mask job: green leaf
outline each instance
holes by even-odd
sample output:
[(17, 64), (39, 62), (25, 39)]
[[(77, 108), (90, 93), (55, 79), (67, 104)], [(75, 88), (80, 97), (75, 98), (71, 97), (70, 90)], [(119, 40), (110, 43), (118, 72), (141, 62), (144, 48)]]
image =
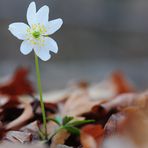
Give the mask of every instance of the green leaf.
[(70, 133), (76, 135), (80, 135), (80, 132), (78, 128), (66, 125), (62, 127), (65, 129)]
[(48, 116), (47, 121), (52, 121), (58, 125), (61, 126), (61, 123), (58, 121), (59, 120), (55, 118), (55, 119), (49, 117)]
[(63, 125), (65, 125), (70, 122), (70, 121), (74, 119), (74, 117), (69, 116), (65, 116), (63, 119)]
[(96, 121), (94, 120), (82, 120), (78, 121), (74, 121), (70, 123), (68, 123), (68, 126), (77, 126), (89, 123), (92, 123)]
[(62, 117), (58, 116), (57, 115), (55, 119), (61, 124), (59, 125), (62, 125), (62, 121), (63, 121)]

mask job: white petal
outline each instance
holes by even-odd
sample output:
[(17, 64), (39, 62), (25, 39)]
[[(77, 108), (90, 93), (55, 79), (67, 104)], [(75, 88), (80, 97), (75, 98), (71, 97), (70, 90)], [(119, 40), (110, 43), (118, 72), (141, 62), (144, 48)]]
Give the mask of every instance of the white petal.
[(29, 42), (29, 41), (26, 40), (22, 42), (20, 49), (21, 53), (23, 53), (25, 55), (29, 54), (32, 50), (33, 48)]
[(50, 51), (51, 51), (55, 53), (59, 52), (58, 51), (58, 46), (56, 42), (56, 41), (49, 37), (45, 37), (44, 40), (45, 40), (44, 45), (44, 49)]
[(36, 6), (35, 2), (31, 2), (27, 10), (27, 19), (28, 23), (30, 26), (35, 23), (36, 19)]
[(36, 14), (37, 23), (46, 24), (47, 24), (49, 15), (49, 7), (45, 5), (46, 6), (41, 7)]
[(34, 50), (36, 54), (41, 60), (46, 61), (50, 59), (51, 57), (51, 56), (48, 50), (46, 50), (43, 48), (42, 47), (40, 48), (36, 46), (35, 48), (34, 46)]
[(47, 32), (45, 35), (50, 35), (54, 33), (61, 28), (62, 24), (63, 24), (63, 20), (59, 18), (60, 19), (56, 19), (48, 22), (46, 26)]
[(9, 25), (9, 31), (16, 37), (21, 40), (27, 39), (26, 38), (27, 29), (30, 27), (24, 23), (13, 23)]

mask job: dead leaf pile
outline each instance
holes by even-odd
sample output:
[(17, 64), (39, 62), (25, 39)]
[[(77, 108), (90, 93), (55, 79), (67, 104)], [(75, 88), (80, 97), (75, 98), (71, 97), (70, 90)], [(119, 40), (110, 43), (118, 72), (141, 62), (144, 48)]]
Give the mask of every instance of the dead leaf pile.
[[(99, 83), (94, 84), (90, 84), (84, 81), (83, 81), (70, 85), (65, 89), (45, 94), (44, 103), (45, 104), (46, 116), (52, 118), (58, 117), (62, 118), (66, 116), (72, 116), (76, 119), (85, 119), (89, 120), (92, 119), (96, 122), (83, 125), (78, 127), (80, 130), (80, 136), (73, 135), (66, 130), (62, 130), (53, 136), (50, 140), (45, 142), (48, 147), (56, 148), (57, 147), (67, 147), (102, 148), (115, 148), (120, 145), (123, 145), (126, 141), (126, 147), (133, 148), (144, 148), (148, 147), (148, 101), (148, 91), (142, 92), (136, 92), (135, 87), (130, 84), (129, 82), (121, 72), (115, 72), (108, 78)], [(35, 93), (33, 83), (28, 78), (28, 69), (24, 68), (19, 68), (11, 77), (11, 78), (4, 83), (0, 83), (0, 137), (2, 145), (9, 143), (18, 144), (39, 144), (41, 148), (41, 141), (39, 132), (42, 127), (42, 117), (39, 99), (35, 97)], [(54, 122), (48, 121), (47, 125), (49, 134), (52, 134), (57, 128)], [(24, 99), (19, 99), (25, 95)], [(25, 101), (25, 99), (30, 99), (30, 101)]]

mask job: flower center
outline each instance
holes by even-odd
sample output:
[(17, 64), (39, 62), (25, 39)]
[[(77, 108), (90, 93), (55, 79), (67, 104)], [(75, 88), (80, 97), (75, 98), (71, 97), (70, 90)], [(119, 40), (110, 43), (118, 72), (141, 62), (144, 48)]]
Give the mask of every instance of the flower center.
[(35, 39), (36, 37), (36, 39), (40, 37), (41, 33), (38, 31), (34, 31), (32, 34)]
[(29, 28), (27, 30), (27, 35), (26, 33), (27, 39), (27, 41), (28, 39), (30, 43), (34, 45), (40, 46), (44, 46), (44, 33), (45, 35), (47, 31), (45, 26), (41, 24), (34, 24)]

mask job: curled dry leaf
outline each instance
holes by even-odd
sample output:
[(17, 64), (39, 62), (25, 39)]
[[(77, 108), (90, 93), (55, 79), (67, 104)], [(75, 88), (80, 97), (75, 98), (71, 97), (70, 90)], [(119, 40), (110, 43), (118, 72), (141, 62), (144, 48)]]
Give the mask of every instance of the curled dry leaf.
[(97, 100), (101, 99), (108, 100), (112, 99), (116, 96), (123, 93), (132, 92), (134, 91), (134, 88), (126, 79), (122, 72), (116, 71), (118, 72), (114, 72), (108, 79), (106, 79), (103, 81), (99, 83), (91, 85), (88, 88), (88, 92), (90, 96), (92, 99), (93, 100)]
[(64, 144), (66, 140), (67, 140), (70, 135), (68, 131), (67, 133), (67, 130), (63, 129), (61, 130), (52, 138), (52, 142), (50, 147), (53, 148), (57, 148), (57, 145), (62, 144)]
[(75, 92), (69, 97), (69, 98), (66, 102), (64, 106), (64, 115), (72, 116), (74, 117), (82, 115), (84, 113), (89, 112), (94, 105), (99, 104), (103, 101), (102, 100), (92, 101), (90, 97), (87, 92), (88, 91), (81, 91), (83, 90)]
[(135, 99), (139, 98), (137, 96), (137, 94), (132, 93), (128, 93), (126, 94), (122, 94), (118, 96), (114, 99), (113, 99), (110, 101), (106, 102), (102, 104), (101, 103), (101, 107), (102, 107), (108, 112), (111, 110), (116, 108), (116, 109), (120, 110), (128, 106), (132, 105), (135, 101)]
[(82, 132), (80, 137), (81, 143), (84, 148), (98, 148), (98, 145), (94, 138), (91, 136)]
[(112, 115), (110, 116), (112, 117), (110, 117), (105, 125), (104, 129), (105, 131), (105, 136), (107, 136), (107, 137), (119, 132), (121, 128), (122, 129), (124, 125), (125, 127), (125, 125), (127, 118), (125, 114), (121, 113), (117, 113)]
[(19, 128), (21, 126), (33, 117), (33, 111), (31, 105), (32, 104), (24, 103), (23, 102), (24, 107), (24, 111), (23, 112), (18, 118), (11, 122), (6, 125), (5, 128), (6, 130), (15, 129)]
[(18, 69), (17, 69), (15, 73), (12, 77), (11, 79), (4, 83), (0, 85), (0, 94), (3, 95), (12, 96), (16, 96), (28, 94), (33, 94), (34, 92), (34, 90), (31, 82), (29, 81), (27, 77), (28, 77), (28, 73), (29, 73), (28, 69), (24, 68), (20, 68)]
[(92, 107), (91, 111), (87, 112), (81, 115), (87, 119), (92, 119), (96, 121), (96, 122), (100, 124), (104, 127), (104, 126), (112, 114), (114, 114), (118, 111), (116, 109), (112, 109), (108, 111), (107, 111), (99, 104), (100, 105), (96, 105)]
[(107, 111), (109, 111), (116, 108), (116, 109), (121, 110), (125, 108), (126, 107), (130, 106), (134, 106), (145, 107), (143, 106), (147, 105), (148, 99), (148, 92), (143, 92), (145, 93), (138, 93), (140, 94), (134, 93), (126, 93), (118, 96), (114, 99), (112, 99), (112, 100), (101, 104), (101, 108), (102, 107)]
[(21, 144), (30, 143), (32, 140), (32, 135), (29, 133), (18, 131), (11, 131), (7, 132), (8, 133), (4, 136), (3, 141), (7, 142), (5, 141), (16, 143), (23, 143)]
[(111, 77), (112, 82), (116, 85), (117, 94), (120, 94), (129, 92), (133, 92), (135, 90), (133, 86), (133, 85), (130, 84), (128, 80), (127, 82), (127, 80), (123, 74), (122, 72), (118, 71), (117, 71), (113, 73)]
[(21, 128), (20, 131), (27, 133), (30, 133), (32, 136), (32, 140), (33, 140), (36, 141), (34, 140), (39, 140), (39, 133), (38, 135), (39, 129), (39, 122), (37, 121), (35, 121)]
[(99, 125), (90, 124), (89, 125), (85, 125), (81, 130), (81, 132), (80, 139), (82, 144), (84, 148), (98, 148), (98, 144), (99, 146), (100, 144), (101, 143), (103, 139), (104, 131), (101, 125), (97, 124)]
[(143, 109), (145, 108), (142, 109), (136, 106), (134, 107), (128, 107), (126, 108), (121, 112), (115, 115), (112, 115), (105, 126), (105, 135), (110, 138), (112, 135), (119, 136), (120, 134), (120, 137), (125, 137), (129, 139), (131, 143), (133, 143), (138, 148), (146, 148), (144, 147), (148, 145), (147, 139), (148, 133), (147, 129), (148, 127), (148, 115), (147, 108)]

